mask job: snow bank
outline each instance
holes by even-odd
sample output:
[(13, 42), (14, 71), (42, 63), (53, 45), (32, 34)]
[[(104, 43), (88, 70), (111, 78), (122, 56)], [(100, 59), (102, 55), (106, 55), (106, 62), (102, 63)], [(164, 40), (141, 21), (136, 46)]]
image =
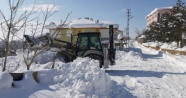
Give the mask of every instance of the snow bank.
[(186, 46), (182, 47), (184, 48), (177, 48), (176, 50), (182, 51), (186, 51)]
[[(40, 53), (34, 58), (34, 62), (38, 64), (45, 64), (49, 62), (52, 62), (53, 58), (55, 54), (54, 52), (46, 51), (42, 51), (42, 53)], [(17, 57), (20, 59), (23, 59), (23, 54), (26, 58), (27, 56), (27, 51), (29, 50), (23, 50), (25, 51), (24, 53), (22, 49), (18, 49), (16, 55), (17, 53)], [(34, 54), (34, 53), (31, 52), (29, 56), (28, 54), (29, 58), (32, 58)]]
[(13, 80), (12, 76), (8, 73), (6, 72), (0, 72), (0, 89), (9, 88), (12, 86)]
[[(136, 59), (141, 60), (143, 60), (143, 57), (141, 52), (139, 49), (139, 52), (129, 51), (130, 52), (120, 51), (116, 51), (116, 59), (117, 61), (121, 61), (124, 60), (122, 61), (127, 60), (138, 60)], [(132, 58), (134, 59), (131, 59)]]
[(178, 48), (177, 43), (177, 42), (168, 43), (154, 42), (145, 42), (147, 43), (142, 43), (143, 46), (158, 47), (160, 47), (162, 49), (166, 49), (175, 50), (182, 51), (186, 51), (186, 46), (182, 47), (184, 48)]
[(161, 48), (166, 49), (171, 49), (172, 50), (177, 48), (177, 43), (175, 42), (173, 42), (169, 44), (167, 43), (163, 43), (163, 45), (161, 45)]
[(112, 91), (112, 82), (108, 74), (105, 73), (104, 70), (103, 70), (98, 67), (99, 65), (99, 63), (96, 59), (96, 61), (89, 58), (78, 58), (71, 63), (66, 63), (58, 62), (56, 63), (57, 69), (55, 70), (43, 70), (39, 72), (39, 79), (40, 83), (44, 83), (46, 84), (51, 83), (51, 82), (55, 84), (55, 89), (59, 89), (64, 88), (68, 90), (67, 94), (63, 96), (69, 98), (79, 98), (83, 97), (98, 98), (109, 98), (110, 95)]
[(44, 64), (49, 63), (47, 62), (52, 62), (53, 60), (53, 58), (55, 54), (54, 52), (44, 51), (42, 52), (44, 53), (39, 54), (34, 60), (35, 63)]
[(186, 67), (186, 65), (185, 56), (176, 56), (169, 54), (163, 54), (163, 57), (170, 61), (171, 61), (180, 66), (185, 67)]
[[(31, 97), (36, 96), (38, 97), (41, 93), (47, 96), (48, 95), (44, 93), (51, 92), (52, 94), (56, 94), (56, 96), (60, 95), (60, 97), (71, 98), (111, 98), (115, 97), (120, 98), (126, 94), (126, 90), (124, 90), (124, 86), (120, 87), (117, 83), (111, 80), (110, 76), (106, 73), (104, 69), (100, 69), (99, 67), (99, 63), (97, 60), (93, 60), (89, 58), (78, 58), (72, 62), (68, 63), (66, 63), (58, 61), (55, 62), (55, 68), (51, 70), (51, 67), (53, 63), (51, 62), (47, 62), (46, 64), (45, 60), (48, 61), (48, 57), (49, 58), (54, 55), (53, 54), (49, 52), (44, 52), (40, 55), (39, 55), (37, 60), (38, 64), (32, 64), (31, 66), (31, 70), (33, 71), (26, 71), (25, 67), (27, 66), (23, 65), (22, 66), (23, 60), (22, 54), (23, 56), (23, 54), (20, 50), (18, 56), (11, 57), (7, 57), (12, 63), (10, 63), (8, 62), (7, 66), (11, 66), (10, 64), (14, 64), (13, 63), (14, 62), (16, 66), (12, 66), (11, 70), (13, 72), (24, 72), (24, 76), (22, 80), (20, 81), (13, 81), (12, 77), (9, 74), (5, 73), (0, 73), (0, 83), (4, 85), (0, 86), (0, 90), (5, 87), (6, 88), (11, 87), (12, 81), (15, 86), (16, 93), (15, 93), (13, 88), (0, 92), (4, 97), (8, 98), (19, 97), (24, 95), (24, 97), (33, 96)], [(32, 73), (34, 70), (38, 70), (38, 75), (39, 83), (35, 83), (37, 82), (33, 79)], [(136, 53), (131, 53), (129, 56), (135, 55), (136, 57), (140, 56)], [(7, 95), (8, 92), (10, 92), (14, 94), (12, 95)], [(24, 91), (26, 92), (22, 95), (21, 96), (23, 90)], [(10, 67), (7, 67), (7, 70), (9, 70)], [(7, 92), (7, 93), (4, 94), (4, 92)], [(48, 90), (52, 89), (52, 91)], [(45, 59), (42, 59), (44, 57)]]
[(142, 45), (146, 46), (157, 47), (161, 45), (163, 43), (155, 42), (148, 42), (146, 43), (142, 43)]
[[(6, 65), (7, 72), (13, 72), (18, 69), (19, 63), (20, 63), (20, 59), (18, 57), (14, 56), (8, 56), (7, 61), (7, 67)], [(4, 61), (4, 58), (0, 58), (0, 65), (3, 65)], [(2, 70), (2, 66), (0, 66), (0, 70)]]

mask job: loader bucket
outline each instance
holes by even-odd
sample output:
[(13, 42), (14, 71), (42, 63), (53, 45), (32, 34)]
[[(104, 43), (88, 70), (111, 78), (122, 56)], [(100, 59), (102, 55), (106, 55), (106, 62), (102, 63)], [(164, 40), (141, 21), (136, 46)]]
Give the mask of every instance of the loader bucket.
[[(24, 73), (11, 73), (9, 74), (13, 77), (13, 81), (21, 81), (23, 79), (24, 75)], [(38, 83), (39, 83), (38, 75), (38, 71), (36, 71), (32, 73), (32, 76), (34, 80)]]

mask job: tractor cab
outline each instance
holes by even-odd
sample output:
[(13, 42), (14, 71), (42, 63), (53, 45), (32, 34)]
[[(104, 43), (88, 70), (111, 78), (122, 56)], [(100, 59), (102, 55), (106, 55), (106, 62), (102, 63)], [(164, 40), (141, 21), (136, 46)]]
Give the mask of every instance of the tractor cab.
[(78, 56), (82, 56), (83, 54), (84, 53), (88, 50), (94, 51), (98, 51), (103, 52), (103, 51), (100, 39), (100, 33), (98, 32), (87, 32), (85, 33), (78, 33), (78, 36), (76, 44), (76, 55)]

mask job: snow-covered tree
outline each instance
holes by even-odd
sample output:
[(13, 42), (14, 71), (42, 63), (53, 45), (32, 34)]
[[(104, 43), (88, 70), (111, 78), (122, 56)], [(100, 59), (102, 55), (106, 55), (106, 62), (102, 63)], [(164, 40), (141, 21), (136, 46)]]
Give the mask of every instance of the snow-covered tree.
[(161, 19), (160, 22), (156, 23), (157, 22), (153, 22), (149, 27), (150, 28), (148, 32), (150, 32), (148, 36), (150, 37), (148, 38), (155, 40), (165, 42), (171, 42), (176, 41), (177, 43), (181, 42), (181, 47), (183, 47), (183, 43), (182, 36), (185, 33), (186, 29), (186, 11), (185, 2), (184, 4), (181, 0), (177, 0), (176, 4), (172, 7), (172, 9), (171, 14), (167, 13), (165, 13), (161, 15)]
[(151, 40), (155, 41), (159, 40), (158, 36), (159, 38), (159, 24), (157, 22), (153, 22), (153, 23), (149, 25), (149, 29), (150, 27), (149, 31), (149, 35), (148, 35)]
[(164, 42), (171, 42), (170, 38), (171, 40), (170, 35), (171, 35), (169, 26), (169, 22), (170, 14), (169, 13), (165, 13), (161, 15), (161, 19), (159, 24), (160, 26), (161, 37), (160, 35), (161, 39), (161, 41)]
[(174, 36), (174, 40), (178, 42), (181, 42), (181, 47), (183, 47), (182, 38), (183, 33), (185, 33), (186, 27), (186, 8), (185, 3), (180, 0), (177, 0), (177, 1), (176, 5), (173, 6), (171, 16), (171, 20), (169, 22), (170, 27), (172, 31), (173, 32), (175, 33), (171, 36)]

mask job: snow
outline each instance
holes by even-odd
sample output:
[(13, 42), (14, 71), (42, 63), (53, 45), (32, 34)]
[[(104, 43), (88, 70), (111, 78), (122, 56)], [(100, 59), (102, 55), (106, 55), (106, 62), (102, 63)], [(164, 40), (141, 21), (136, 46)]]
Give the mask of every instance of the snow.
[(146, 38), (146, 36), (145, 35), (142, 35), (138, 38), (144, 39), (142, 38)]
[(175, 42), (170, 43), (169, 44), (167, 43), (163, 43), (165, 44), (161, 45), (161, 48), (168, 49), (172, 49), (173, 50), (177, 48), (177, 43)]
[(9, 88), (12, 86), (13, 79), (11, 75), (7, 72), (0, 72), (0, 89)]
[(161, 43), (157, 42), (149, 42), (145, 43), (141, 43), (145, 46), (157, 47), (160, 46)]
[(122, 33), (120, 33), (119, 35), (118, 33), (117, 39), (120, 40), (124, 37)]
[(171, 7), (164, 7), (160, 8), (156, 8), (152, 11), (151, 12), (151, 13), (146, 16), (145, 19), (147, 18), (154, 13), (159, 10), (169, 9), (170, 10), (173, 8)]
[[(90, 19), (76, 19), (71, 21), (64, 23), (66, 24), (60, 25), (57, 26), (57, 27), (70, 28), (109, 28), (109, 25), (113, 25), (114, 28), (119, 28), (119, 25), (115, 23), (113, 23), (109, 21), (98, 21), (100, 20), (94, 21)], [(52, 23), (48, 24), (50, 25), (44, 26), (49, 29), (56, 28), (56, 26), (52, 21)]]
[[(30, 71), (26, 71), (26, 67), (22, 65), (18, 66), (18, 65), (23, 63), (21, 59), (22, 59), (21, 55), (23, 54), (20, 49), (18, 52), (19, 55), (14, 57), (8, 57), (8, 60), (11, 61), (10, 63), (7, 63), (8, 67), (15, 67), (10, 69), (7, 71), (16, 72), (25, 72), (24, 77), (21, 81), (17, 81), (9, 80), (12, 78), (9, 73), (3, 74), (0, 75), (8, 78), (3, 78), (1, 79), (5, 81), (0, 82), (5, 86), (2, 86), (2, 88), (10, 88), (3, 91), (0, 90), (0, 95), (4, 98), (12, 98), (16, 96), (16, 98), (24, 97), (37, 98), (49, 98), (53, 97), (60, 98), (58, 97), (77, 98), (85, 97), (94, 98), (108, 98), (112, 96), (119, 96), (123, 94), (124, 94), (124, 90), (123, 93), (118, 95), (117, 91), (114, 91), (117, 84), (113, 82), (107, 73), (105, 73), (104, 69), (100, 69), (98, 61), (93, 60), (89, 58), (78, 58), (72, 62), (70, 63), (56, 62), (55, 65), (55, 69), (51, 69), (52, 63), (49, 59), (47, 63), (45, 59), (41, 59), (41, 58), (52, 57), (54, 53), (48, 52), (44, 52), (43, 54), (39, 55), (35, 61), (37, 63), (32, 65)], [(37, 83), (34, 79), (33, 80), (32, 73), (36, 71), (38, 71), (38, 75), (39, 83)], [(12, 66), (12, 62), (17, 63), (13, 66)], [(20, 94), (24, 91), (27, 91), (23, 94)], [(14, 87), (11, 86), (12, 82), (14, 85)], [(12, 93), (12, 96), (7, 94)], [(9, 74), (9, 78), (7, 77)], [(9, 81), (11, 82), (6, 82)]]
[(177, 43), (177, 42), (166, 43), (156, 42), (145, 42), (147, 43), (142, 43), (142, 45), (147, 46), (156, 47), (160, 47), (162, 49), (166, 49), (175, 50), (182, 51), (186, 51), (186, 46), (182, 47), (183, 48), (178, 48)]
[[(135, 41), (130, 41), (130, 46), (128, 51), (116, 51), (116, 65), (112, 66), (106, 69), (103, 68), (99, 69), (99, 64), (97, 60), (93, 60), (89, 58), (76, 58), (73, 62), (67, 63), (56, 61), (54, 69), (51, 69), (52, 63), (53, 52), (44, 52), (36, 58), (34, 63), (29, 71), (26, 70), (26, 67), (23, 63), (23, 53), (20, 49), (17, 56), (8, 56), (7, 72), (0, 72), (0, 94), (1, 98), (131, 98), (135, 97), (140, 98), (186, 98), (186, 78), (185, 74), (186, 70), (186, 56), (177, 55), (173, 55), (154, 50), (147, 48), (140, 44)], [(24, 78), (20, 81), (14, 81), (8, 72), (24, 72)], [(32, 76), (33, 72), (38, 72), (38, 77), (39, 83), (36, 82)], [(0, 65), (0, 70), (2, 70), (2, 66)], [(2, 57), (0, 63), (2, 65)]]

